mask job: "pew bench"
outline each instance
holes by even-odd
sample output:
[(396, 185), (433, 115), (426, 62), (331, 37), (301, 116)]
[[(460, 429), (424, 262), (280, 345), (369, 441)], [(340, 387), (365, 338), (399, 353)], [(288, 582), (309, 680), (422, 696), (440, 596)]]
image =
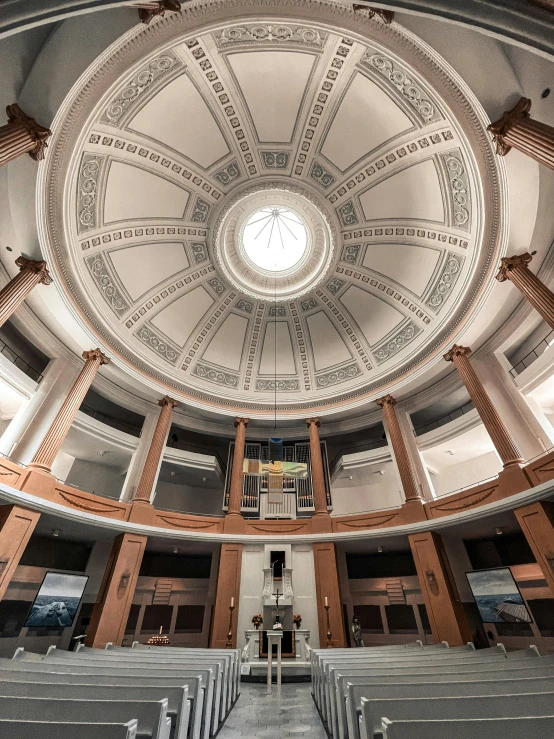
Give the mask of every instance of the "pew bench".
[(97, 723), (85, 723), (50, 721), (7, 720), (0, 719), (0, 737), (6, 739), (137, 739), (137, 721), (133, 720), (123, 724)]
[(551, 739), (554, 735), (554, 714), (538, 718), (532, 717), (453, 720), (409, 720), (391, 721), (384, 717), (381, 728), (383, 739), (532, 739)]

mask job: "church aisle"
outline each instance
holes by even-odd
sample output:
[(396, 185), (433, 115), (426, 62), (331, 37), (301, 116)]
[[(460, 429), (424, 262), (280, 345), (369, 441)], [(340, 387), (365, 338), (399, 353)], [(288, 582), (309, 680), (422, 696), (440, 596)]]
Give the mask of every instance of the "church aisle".
[(307, 683), (291, 683), (282, 685), (280, 690), (274, 685), (270, 694), (265, 684), (244, 683), (241, 686), (241, 695), (223, 727), (218, 735), (218, 739), (285, 739), (289, 737), (308, 737), (312, 739), (326, 739), (326, 735), (311, 695), (311, 685)]

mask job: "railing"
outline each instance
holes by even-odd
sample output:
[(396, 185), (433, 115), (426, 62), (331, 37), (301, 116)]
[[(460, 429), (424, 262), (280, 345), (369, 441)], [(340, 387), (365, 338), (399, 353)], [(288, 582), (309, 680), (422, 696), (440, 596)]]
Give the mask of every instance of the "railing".
[(435, 420), (414, 429), (415, 435), (418, 436), (438, 428), (468, 413), (475, 408), (473, 404), (470, 400), (469, 402), (451, 412), (444, 415)]
[(43, 376), (39, 371), (35, 369), (2, 340), (0, 338), (0, 353), (7, 357), (6, 358), (33, 380), (39, 384)]
[(223, 474), (226, 472), (226, 465), (217, 451), (213, 449), (208, 449), (185, 442), (168, 440), (167, 447), (191, 452), (215, 457)]
[(91, 417), (107, 425), (136, 437), (141, 437), (141, 429), (119, 420), (114, 417), (96, 410), (84, 404), (82, 404), (79, 410)]
[(551, 330), (544, 339), (543, 339), (521, 360), (510, 369), (510, 374), (514, 377), (522, 373), (525, 369), (536, 361), (554, 342), (554, 330)]
[(377, 440), (365, 442), (341, 449), (335, 456), (329, 466), (331, 475), (334, 474), (335, 468), (342, 456), (359, 452), (367, 451), (378, 448), (386, 447), (387, 443), (386, 439), (377, 439)]

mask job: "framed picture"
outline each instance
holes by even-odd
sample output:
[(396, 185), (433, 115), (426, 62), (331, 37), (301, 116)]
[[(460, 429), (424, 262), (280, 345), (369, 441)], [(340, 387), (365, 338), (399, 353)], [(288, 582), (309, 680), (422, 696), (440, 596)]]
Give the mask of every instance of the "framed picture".
[(483, 623), (531, 623), (532, 619), (522, 597), (519, 589), (509, 567), (465, 572)]
[(48, 627), (60, 628), (72, 626), (89, 576), (73, 575), (47, 572), (25, 622), (24, 627)]

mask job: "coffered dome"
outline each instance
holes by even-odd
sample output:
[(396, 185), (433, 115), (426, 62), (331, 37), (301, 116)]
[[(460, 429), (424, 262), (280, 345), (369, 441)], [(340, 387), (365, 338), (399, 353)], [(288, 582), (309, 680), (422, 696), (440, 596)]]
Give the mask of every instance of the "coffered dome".
[(39, 196), (41, 247), (69, 307), (115, 362), (141, 380), (194, 406), (227, 412), (239, 405), (260, 418), (271, 413), (275, 391), (281, 410), (296, 418), (310, 411), (352, 407), (397, 388), (438, 361), (481, 304), (504, 246), (502, 172), (497, 166), (479, 105), (448, 65), (409, 32), (344, 8), (314, 1), (295, 4), (256, 0), (237, 0), (233, 3), (201, 3), (127, 33), (90, 68), (61, 107), (40, 179)]

